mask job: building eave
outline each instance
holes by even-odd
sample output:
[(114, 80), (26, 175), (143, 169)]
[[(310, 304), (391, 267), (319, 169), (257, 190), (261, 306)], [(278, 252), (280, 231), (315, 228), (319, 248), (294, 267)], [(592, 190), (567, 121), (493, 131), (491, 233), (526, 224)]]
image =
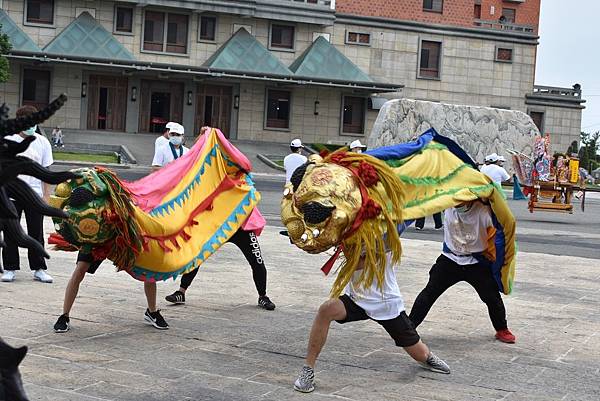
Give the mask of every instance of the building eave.
[(210, 68), (137, 61), (94, 59), (87, 58), (67, 57), (63, 55), (25, 53), (19, 52), (11, 52), (6, 56), (11, 59), (43, 63), (74, 64), (84, 66), (107, 67), (132, 71), (152, 71), (162, 73), (168, 73), (211, 78), (239, 79), (270, 82), (283, 85), (332, 87), (336, 88), (361, 91), (372, 93), (383, 93), (398, 92), (404, 87), (403, 85), (373, 82), (352, 82), (333, 80), (320, 80), (309, 77), (291, 76), (272, 74), (256, 74), (243, 71), (210, 69)]
[(532, 33), (528, 33), (490, 29), (464, 27), (451, 25), (427, 23), (378, 17), (364, 16), (337, 13), (335, 22), (345, 24), (363, 26), (367, 27), (388, 29), (431, 34), (479, 39), (492, 40), (502, 42), (535, 45), (539, 45), (539, 35)]

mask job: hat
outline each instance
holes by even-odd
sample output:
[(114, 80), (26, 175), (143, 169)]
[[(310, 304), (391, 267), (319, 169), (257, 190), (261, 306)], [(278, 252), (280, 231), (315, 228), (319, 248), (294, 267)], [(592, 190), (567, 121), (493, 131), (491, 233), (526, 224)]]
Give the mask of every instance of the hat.
[(179, 123), (170, 121), (169, 123), (168, 121), (165, 127), (167, 129), (171, 130), (174, 125)]
[(493, 154), (488, 155), (485, 157), (485, 161), (490, 162), (497, 162), (498, 160), (498, 155), (495, 153), (491, 153)]
[(505, 157), (500, 155), (497, 160), (499, 161), (506, 162), (506, 161)]
[(176, 133), (182, 135), (184, 135), (184, 128), (181, 124), (173, 122), (168, 123), (171, 124), (170, 129), (170, 133)]
[(349, 146), (350, 149), (359, 148), (361, 148), (364, 149), (368, 147), (364, 145), (359, 141), (361, 140), (355, 140), (351, 142)]
[(304, 148), (300, 139), (294, 139), (293, 141), (292, 139), (290, 146), (296, 148)]

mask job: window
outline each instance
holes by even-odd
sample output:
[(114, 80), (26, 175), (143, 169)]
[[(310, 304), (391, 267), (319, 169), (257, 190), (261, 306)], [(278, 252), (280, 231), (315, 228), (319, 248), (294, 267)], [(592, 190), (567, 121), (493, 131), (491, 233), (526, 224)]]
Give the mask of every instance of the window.
[(502, 10), (502, 14), (501, 18), (503, 23), (508, 23), (512, 24), (515, 23), (516, 17), (516, 9), (508, 8), (503, 8)]
[(276, 48), (287, 49), (294, 49), (294, 44), (295, 28), (294, 26), (273, 24), (272, 23), (271, 28), (270, 47)]
[(348, 31), (346, 37), (346, 43), (350, 44), (369, 45), (370, 45), (370, 34), (368, 33), (352, 32)]
[(529, 114), (535, 125), (536, 125), (540, 132), (543, 132), (543, 130), (544, 112), (542, 112), (530, 111)]
[(188, 15), (166, 13), (151, 11), (146, 11), (144, 23), (144, 33), (143, 50), (172, 53), (187, 54), (188, 19)]
[(284, 129), (289, 129), (290, 103), (291, 94), (287, 91), (275, 90), (267, 89), (266, 116), (265, 128)]
[(361, 135), (364, 134), (364, 126), (366, 107), (366, 98), (348, 96), (344, 96), (343, 100), (342, 121), (342, 134), (357, 134)]
[(440, 64), (441, 42), (427, 41), (423, 40), (421, 43), (421, 47), (419, 69), (419, 78), (440, 78)]
[(32, 105), (39, 109), (41, 109), (47, 106), (49, 102), (50, 92), (50, 71), (43, 70), (23, 69), (23, 88), (22, 105)]
[(54, 13), (54, 1), (50, 0), (27, 0), (25, 4), (26, 4), (26, 23), (47, 24), (51, 25), (55, 22), (53, 21)]
[(423, 0), (423, 10), (426, 11), (441, 13), (443, 12), (443, 0)]
[(214, 16), (200, 16), (199, 29), (199, 41), (209, 41), (213, 42), (216, 38), (216, 26), (217, 18)]
[(115, 9), (115, 26), (114, 31), (117, 32), (132, 33), (133, 23), (133, 8), (128, 7), (117, 6)]
[(504, 62), (512, 62), (513, 58), (513, 50), (514, 49), (510, 48), (497, 47), (496, 50), (496, 56), (495, 60), (497, 61)]
[(475, 4), (474, 7), (474, 18), (477, 19), (481, 19), (481, 4)]

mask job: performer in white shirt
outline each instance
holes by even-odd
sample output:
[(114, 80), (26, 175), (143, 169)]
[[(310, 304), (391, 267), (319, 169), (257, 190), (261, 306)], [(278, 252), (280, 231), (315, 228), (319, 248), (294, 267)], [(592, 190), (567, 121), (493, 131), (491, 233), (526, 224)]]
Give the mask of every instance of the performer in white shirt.
[(485, 174), (498, 184), (499, 184), (510, 179), (510, 176), (505, 169), (498, 164), (501, 159), (495, 152), (485, 157), (486, 165), (481, 167), (480, 171)]
[(152, 164), (154, 171), (177, 159), (189, 151), (189, 149), (182, 145), (184, 136), (184, 127), (177, 123), (171, 123), (168, 142), (157, 149)]
[(294, 171), (300, 166), (307, 162), (307, 157), (301, 154), (301, 152), (304, 147), (300, 139), (293, 139), (290, 145), (291, 153), (284, 158), (284, 166), (286, 173), (286, 184), (290, 182), (291, 177)]

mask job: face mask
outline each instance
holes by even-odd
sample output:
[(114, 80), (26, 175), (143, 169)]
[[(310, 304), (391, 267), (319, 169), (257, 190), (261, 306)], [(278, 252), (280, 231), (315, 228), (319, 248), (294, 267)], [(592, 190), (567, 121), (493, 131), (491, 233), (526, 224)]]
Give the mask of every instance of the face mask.
[(32, 127), (31, 127), (26, 130), (22, 131), (26, 136), (31, 136), (35, 134), (37, 127), (37, 125), (36, 125)]
[(169, 139), (170, 143), (176, 146), (181, 144), (183, 140), (183, 137), (179, 136), (170, 136)]
[(362, 153), (362, 149), (359, 148), (359, 149), (354, 150), (355, 153)]

